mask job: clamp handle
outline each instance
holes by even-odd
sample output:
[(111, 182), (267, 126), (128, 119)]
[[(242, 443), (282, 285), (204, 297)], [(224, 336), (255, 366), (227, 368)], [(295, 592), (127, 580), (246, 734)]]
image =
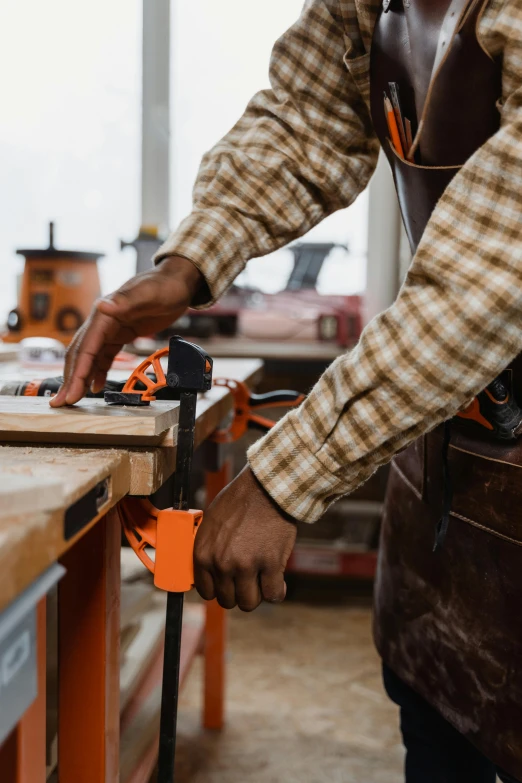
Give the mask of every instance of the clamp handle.
[(232, 393), (234, 400), (234, 417), (229, 427), (217, 431), (212, 438), (216, 443), (228, 443), (236, 441), (244, 435), (248, 429), (258, 429), (264, 432), (269, 431), (276, 422), (253, 412), (258, 408), (297, 407), (304, 401), (305, 395), (295, 391), (285, 390), (256, 395), (252, 393), (245, 383), (228, 379), (218, 378), (214, 380), (214, 385), (228, 388)]
[[(148, 499), (126, 496), (117, 506), (121, 524), (128, 542), (140, 560), (153, 575), (155, 586), (167, 592), (183, 593), (191, 590), (194, 583), (193, 557), (195, 538), (203, 518), (203, 511), (196, 510), (157, 509)], [(147, 545), (156, 550), (155, 561), (146, 552)]]

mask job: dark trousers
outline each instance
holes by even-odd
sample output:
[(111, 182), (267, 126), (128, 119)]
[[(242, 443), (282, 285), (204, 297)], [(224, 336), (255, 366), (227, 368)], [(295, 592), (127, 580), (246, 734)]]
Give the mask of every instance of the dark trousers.
[(389, 696), (400, 708), (401, 730), (406, 751), (405, 772), (405, 783), (495, 783), (497, 774), (503, 783), (521, 783), (500, 770), (477, 750), (474, 746), (423, 699), (391, 671), (388, 667), (383, 666), (384, 685)]

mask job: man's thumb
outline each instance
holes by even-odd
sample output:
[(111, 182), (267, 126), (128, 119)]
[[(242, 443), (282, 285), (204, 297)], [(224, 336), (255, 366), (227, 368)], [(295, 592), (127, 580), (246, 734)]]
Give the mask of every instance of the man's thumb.
[(96, 303), (96, 310), (105, 315), (117, 318), (124, 317), (130, 310), (134, 310), (135, 308), (129, 298), (117, 292), (116, 292), (99, 299)]

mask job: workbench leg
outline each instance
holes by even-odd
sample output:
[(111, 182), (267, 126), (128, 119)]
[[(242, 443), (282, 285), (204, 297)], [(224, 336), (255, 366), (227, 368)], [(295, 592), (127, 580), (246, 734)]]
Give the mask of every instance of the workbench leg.
[(0, 779), (6, 783), (45, 783), (46, 779), (46, 599), (42, 598), (37, 607), (37, 695), (35, 700), (26, 711), (17, 725), (0, 749)]
[[(226, 627), (227, 621), (226, 612), (215, 600), (207, 603), (206, 610), (204, 660), (204, 708), (203, 723), (205, 728), (217, 730), (222, 729), (224, 722), (225, 686)], [(219, 470), (215, 472), (206, 472), (207, 505), (211, 502), (217, 495), (232, 479), (232, 468), (230, 460), (225, 460)]]
[(117, 783), (119, 776), (119, 688), (120, 554), (121, 532), (118, 518), (114, 512), (110, 512), (79, 540), (63, 557), (62, 563), (68, 571), (59, 585), (58, 604), (58, 646), (59, 654), (58, 685), (58, 765), (60, 783)]

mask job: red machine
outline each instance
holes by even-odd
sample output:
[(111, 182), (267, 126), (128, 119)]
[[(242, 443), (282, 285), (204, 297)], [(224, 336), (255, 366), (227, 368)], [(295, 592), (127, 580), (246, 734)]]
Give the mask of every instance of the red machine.
[(357, 342), (363, 327), (363, 298), (359, 295), (322, 295), (316, 288), (319, 275), (332, 250), (338, 246), (332, 243), (296, 243), (289, 248), (294, 256), (294, 265), (284, 291), (273, 294), (267, 294), (255, 289), (234, 286), (214, 305), (206, 311), (190, 311), (173, 326), (173, 330), (188, 336), (205, 338), (218, 335), (226, 337), (236, 335), (258, 341), (270, 340), (304, 342), (326, 341), (342, 347), (350, 347)]

